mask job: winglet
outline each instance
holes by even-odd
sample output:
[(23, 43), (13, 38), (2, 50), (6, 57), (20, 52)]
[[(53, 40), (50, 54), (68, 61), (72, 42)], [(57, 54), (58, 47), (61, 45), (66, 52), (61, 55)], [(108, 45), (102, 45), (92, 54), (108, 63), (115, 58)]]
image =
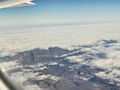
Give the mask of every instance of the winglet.
[(25, 4), (32, 5), (36, 5), (36, 4), (30, 1), (26, 1), (28, 2), (25, 2)]

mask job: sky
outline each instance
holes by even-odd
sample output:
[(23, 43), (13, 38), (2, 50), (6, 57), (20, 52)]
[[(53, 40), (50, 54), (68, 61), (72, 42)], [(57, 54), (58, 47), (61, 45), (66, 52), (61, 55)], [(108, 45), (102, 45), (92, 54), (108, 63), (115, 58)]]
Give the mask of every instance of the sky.
[(1, 9), (0, 12), (0, 28), (4, 27), (21, 26), (37, 26), (41, 25), (58, 24), (77, 23), (88, 22), (113, 22), (118, 21), (119, 23), (120, 17), (120, 0), (34, 0), (33, 2), (37, 3), (36, 4), (35, 6), (25, 7), (21, 7), (5, 9)]

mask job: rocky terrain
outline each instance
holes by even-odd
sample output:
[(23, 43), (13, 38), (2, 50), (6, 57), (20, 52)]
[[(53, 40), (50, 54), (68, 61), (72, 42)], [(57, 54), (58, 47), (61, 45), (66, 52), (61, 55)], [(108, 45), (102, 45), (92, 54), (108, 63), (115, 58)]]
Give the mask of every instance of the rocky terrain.
[(108, 39), (106, 40), (101, 40), (96, 42), (92, 44), (83, 45), (75, 46), (74, 45), (72, 49), (68, 49), (57, 47), (51, 47), (47, 49), (36, 48), (36, 49), (26, 51), (22, 52), (18, 52), (17, 54), (13, 56), (9, 56), (1, 57), (1, 59), (5, 61), (9, 61), (14, 60), (17, 64), (10, 67), (8, 71), (8, 72), (11, 77), (15, 77), (20, 79), (23, 83), (24, 85), (29, 87), (31, 86), (35, 90), (120, 90), (120, 56), (119, 58), (120, 50), (120, 45), (119, 40)]

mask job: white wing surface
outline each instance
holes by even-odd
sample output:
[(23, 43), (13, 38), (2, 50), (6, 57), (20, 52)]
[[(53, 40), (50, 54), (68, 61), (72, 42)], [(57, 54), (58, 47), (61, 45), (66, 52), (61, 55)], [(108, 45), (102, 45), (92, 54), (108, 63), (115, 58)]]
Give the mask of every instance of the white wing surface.
[(34, 5), (36, 4), (31, 1), (33, 0), (0, 0), (0, 9), (5, 8), (15, 7), (24, 6), (29, 6)]

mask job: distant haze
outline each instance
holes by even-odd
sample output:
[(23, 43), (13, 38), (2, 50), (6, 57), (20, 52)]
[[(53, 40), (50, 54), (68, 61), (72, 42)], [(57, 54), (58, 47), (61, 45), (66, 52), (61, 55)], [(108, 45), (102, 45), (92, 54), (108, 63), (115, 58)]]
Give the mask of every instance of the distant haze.
[(13, 29), (8, 30), (0, 31), (0, 39), (1, 45), (0, 43), (1, 51), (0, 55), (5, 55), (14, 53), (22, 51), (29, 50), (35, 48), (47, 48), (57, 46), (66, 48), (70, 48), (73, 46), (77, 46), (77, 45), (93, 43), (99, 40), (106, 39), (120, 39), (120, 23), (113, 23), (105, 24), (107, 23), (103, 23), (101, 24), (97, 24), (79, 25), (75, 25), (61, 26), (43, 27), (40, 28), (40, 27), (28, 29), (19, 29), (11, 30)]

